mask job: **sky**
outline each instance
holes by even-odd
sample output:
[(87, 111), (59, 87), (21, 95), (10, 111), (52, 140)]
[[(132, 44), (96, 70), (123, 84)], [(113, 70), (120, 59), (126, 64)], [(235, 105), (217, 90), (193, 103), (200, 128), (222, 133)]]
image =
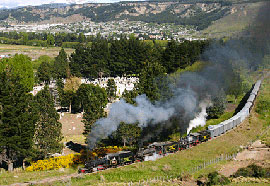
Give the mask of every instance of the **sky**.
[[(80, 4), (89, 2), (96, 3), (112, 3), (121, 1), (119, 0), (0, 0), (0, 8), (12, 8), (20, 6), (35, 5), (47, 4), (58, 3), (75, 3)], [(136, 0), (138, 1), (140, 0)]]

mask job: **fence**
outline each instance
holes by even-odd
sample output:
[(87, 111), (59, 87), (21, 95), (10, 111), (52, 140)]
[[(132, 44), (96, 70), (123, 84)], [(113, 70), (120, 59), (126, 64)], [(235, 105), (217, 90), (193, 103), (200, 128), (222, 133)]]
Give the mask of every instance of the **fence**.
[(226, 161), (234, 159), (237, 155), (237, 153), (233, 153), (235, 154), (228, 154), (222, 155), (216, 158), (209, 160), (203, 162), (202, 164), (192, 168), (192, 169), (185, 171), (179, 173), (179, 176), (160, 176), (149, 179), (140, 180), (139, 182), (134, 182), (136, 183), (130, 182), (125, 185), (130, 186), (142, 186), (149, 185), (150, 183), (154, 184), (154, 182), (162, 182), (171, 180), (176, 178), (180, 178), (183, 175), (192, 174), (207, 167), (208, 166), (218, 163), (222, 161)]

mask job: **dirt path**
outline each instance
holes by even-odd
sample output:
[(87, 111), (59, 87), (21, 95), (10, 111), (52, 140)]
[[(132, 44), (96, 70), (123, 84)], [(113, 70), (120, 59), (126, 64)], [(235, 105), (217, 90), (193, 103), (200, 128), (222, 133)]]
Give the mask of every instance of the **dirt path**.
[(265, 160), (270, 160), (270, 148), (268, 148), (263, 144), (262, 144), (260, 140), (256, 140), (251, 146), (239, 153), (237, 155), (235, 159), (227, 164), (223, 166), (219, 172), (220, 173), (227, 177), (228, 177), (233, 174), (240, 168), (246, 167), (251, 164), (253, 163), (260, 164), (270, 163)]

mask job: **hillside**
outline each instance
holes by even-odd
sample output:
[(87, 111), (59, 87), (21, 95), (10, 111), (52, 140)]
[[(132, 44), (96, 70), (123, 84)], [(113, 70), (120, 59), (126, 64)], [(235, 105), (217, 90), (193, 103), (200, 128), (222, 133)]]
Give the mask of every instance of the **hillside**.
[(255, 3), (250, 3), (238, 4), (234, 6), (236, 7), (232, 9), (232, 13), (225, 16), (220, 19), (215, 21), (207, 28), (203, 30), (203, 34), (208, 35), (215, 38), (228, 37), (235, 35), (243, 31), (255, 21), (255, 18), (259, 10), (259, 9), (263, 4), (262, 2), (259, 2)]
[(239, 3), (255, 2), (254, 1), (234, 0), (227, 1), (223, 0), (210, 1), (198, 0), (185, 0), (181, 1), (157, 1), (135, 2), (124, 2), (108, 4), (93, 3), (83, 4), (75, 4), (71, 5), (63, 4), (50, 5), (34, 6), (30, 6), (13, 9), (6, 9), (0, 10), (0, 21), (12, 24), (39, 23), (65, 23), (76, 22), (86, 20), (90, 20), (96, 22), (102, 22), (122, 20), (127, 19), (131, 21), (139, 21), (161, 23), (173, 23), (183, 25), (191, 25), (197, 27), (199, 30), (207, 28), (212, 22), (238, 11), (238, 10), (243, 8), (243, 6), (238, 6)]

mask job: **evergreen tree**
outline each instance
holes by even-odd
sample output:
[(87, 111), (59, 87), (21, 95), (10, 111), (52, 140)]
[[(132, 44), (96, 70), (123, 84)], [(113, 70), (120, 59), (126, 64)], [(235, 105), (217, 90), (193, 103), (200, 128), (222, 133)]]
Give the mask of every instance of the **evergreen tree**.
[(114, 80), (113, 79), (109, 79), (108, 81), (106, 90), (109, 101), (112, 102), (113, 100), (114, 98), (115, 100), (116, 95), (117, 87)]
[(46, 61), (43, 61), (38, 68), (37, 73), (37, 75), (38, 79), (42, 82), (46, 82), (44, 83), (49, 84), (51, 77), (52, 77), (51, 68), (50, 64)]
[(35, 128), (36, 115), (33, 109), (32, 100), (32, 95), (28, 93), (26, 87), (20, 83), (20, 77), (16, 76), (12, 76), (10, 72), (2, 72), (0, 75), (0, 162), (6, 162), (9, 171), (13, 171), (13, 163), (16, 161), (22, 160), (29, 156), (32, 151), (34, 130)]
[(140, 74), (140, 81), (138, 85), (139, 93), (140, 94), (146, 94), (147, 97), (152, 101), (159, 100), (161, 96), (158, 87), (158, 82), (157, 82), (154, 80), (160, 76), (163, 76), (165, 71), (165, 68), (157, 62), (149, 62), (147, 61), (145, 65)]
[(134, 143), (136, 143), (141, 134), (141, 128), (137, 125), (139, 124), (127, 124), (123, 122), (121, 122), (115, 134), (116, 134), (116, 137), (120, 138), (123, 144), (123, 146), (126, 146), (126, 144), (131, 145)]
[(53, 66), (54, 70), (54, 77), (57, 79), (65, 78), (69, 77), (70, 74), (69, 69), (69, 63), (67, 57), (67, 55), (63, 48), (62, 48), (59, 53), (59, 54), (55, 59)]
[(135, 85), (135, 87), (133, 90), (129, 91), (128, 91), (125, 89), (122, 95), (122, 98), (128, 103), (133, 104), (135, 105), (136, 103), (134, 99), (139, 95), (138, 92), (137, 88), (136, 87), (138, 85)]
[(50, 153), (57, 153), (61, 152), (63, 146), (60, 142), (62, 139), (61, 129), (62, 127), (61, 123), (57, 120), (59, 120), (59, 115), (56, 111), (54, 107), (54, 103), (53, 98), (50, 93), (48, 86), (45, 86), (44, 90), (39, 91), (35, 97), (37, 112), (38, 117), (38, 121), (36, 122), (34, 139), (35, 145), (34, 144), (35, 149), (37, 152), (38, 158), (46, 158), (49, 154)]
[(85, 134), (86, 136), (90, 133), (92, 125), (96, 122), (96, 120), (100, 118), (105, 116), (104, 109), (108, 102), (107, 99), (107, 95), (105, 89), (98, 87), (100, 86), (95, 86), (91, 84), (82, 84), (79, 88), (77, 92), (77, 96), (80, 100), (81, 105), (84, 111), (83, 119), (83, 123), (85, 124), (84, 136)]

